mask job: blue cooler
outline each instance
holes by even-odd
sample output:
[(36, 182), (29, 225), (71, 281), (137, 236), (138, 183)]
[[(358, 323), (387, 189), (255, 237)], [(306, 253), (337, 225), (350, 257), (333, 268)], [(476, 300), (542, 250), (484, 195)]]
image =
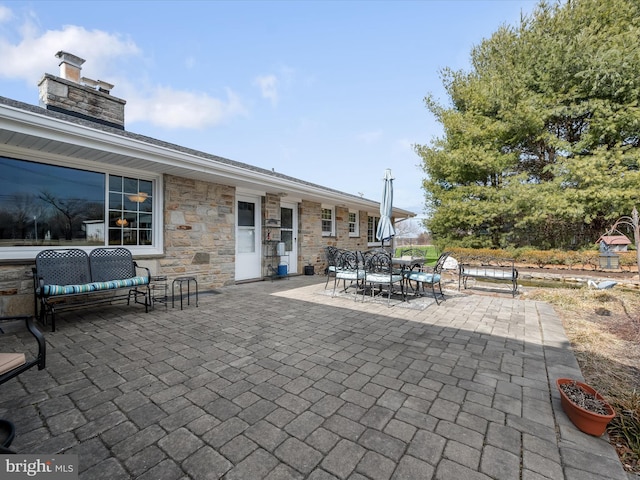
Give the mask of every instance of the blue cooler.
[(287, 265), (285, 264), (279, 264), (277, 270), (277, 274), (280, 276), (286, 276), (287, 274)]

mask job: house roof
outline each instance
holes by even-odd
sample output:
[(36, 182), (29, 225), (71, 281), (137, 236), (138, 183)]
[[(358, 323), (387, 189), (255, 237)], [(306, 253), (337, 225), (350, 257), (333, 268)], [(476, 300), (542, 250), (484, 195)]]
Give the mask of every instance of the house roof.
[[(0, 143), (4, 155), (14, 155), (33, 160), (51, 160), (69, 158), (88, 160), (97, 163), (184, 177), (237, 187), (243, 189), (281, 194), (292, 199), (302, 199), (362, 210), (374, 213), (379, 210), (379, 202), (319, 185), (279, 173), (127, 131), (111, 127), (0, 96)], [(392, 214), (397, 218), (413, 217), (416, 213), (395, 207)]]
[(598, 243), (603, 242), (608, 245), (628, 245), (632, 243), (629, 238), (624, 235), (603, 235), (595, 242)]

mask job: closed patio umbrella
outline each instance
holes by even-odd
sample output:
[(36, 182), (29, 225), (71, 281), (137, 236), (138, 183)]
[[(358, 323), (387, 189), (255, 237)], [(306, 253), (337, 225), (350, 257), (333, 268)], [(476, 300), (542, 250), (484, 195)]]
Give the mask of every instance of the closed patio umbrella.
[(380, 213), (381, 215), (376, 234), (377, 239), (381, 241), (383, 246), (385, 240), (390, 240), (396, 233), (391, 221), (393, 202), (393, 179), (390, 168), (385, 170), (384, 183), (382, 200), (380, 204)]

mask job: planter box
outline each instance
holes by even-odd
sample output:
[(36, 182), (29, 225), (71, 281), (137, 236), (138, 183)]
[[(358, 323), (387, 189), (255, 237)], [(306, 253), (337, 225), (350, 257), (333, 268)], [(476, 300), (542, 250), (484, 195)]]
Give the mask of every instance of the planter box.
[[(577, 428), (585, 433), (596, 436), (601, 436), (605, 431), (608, 424), (615, 416), (615, 411), (598, 392), (588, 385), (582, 382), (566, 378), (559, 378), (556, 382), (560, 394), (562, 407), (567, 415)], [(609, 413), (605, 415), (599, 414), (583, 408), (576, 404), (565, 393), (561, 387), (564, 384), (574, 384), (586, 392), (592, 395), (597, 399), (601, 401)]]

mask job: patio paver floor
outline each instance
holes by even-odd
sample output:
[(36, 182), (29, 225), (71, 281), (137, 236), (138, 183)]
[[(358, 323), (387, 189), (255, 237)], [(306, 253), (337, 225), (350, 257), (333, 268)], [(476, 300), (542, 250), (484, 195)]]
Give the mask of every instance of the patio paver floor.
[[(505, 297), (450, 292), (445, 303), (418, 308), (388, 308), (385, 303), (338, 298), (324, 294), (324, 276), (302, 277), (225, 287), (212, 294), (201, 292), (199, 307), (157, 309), (146, 315), (139, 305), (80, 310), (59, 315), (56, 332), (44, 331), (48, 344), (46, 371), (32, 370), (0, 387), (0, 417), (12, 419), (18, 431), (12, 447), (19, 453), (75, 453), (80, 457), (80, 478), (85, 479), (321, 479), (628, 479), (606, 438), (593, 438), (576, 430), (562, 411), (554, 382), (557, 377), (581, 377), (559, 319), (548, 304)], [(1, 337), (3, 349), (9, 351), (29, 338)]]

